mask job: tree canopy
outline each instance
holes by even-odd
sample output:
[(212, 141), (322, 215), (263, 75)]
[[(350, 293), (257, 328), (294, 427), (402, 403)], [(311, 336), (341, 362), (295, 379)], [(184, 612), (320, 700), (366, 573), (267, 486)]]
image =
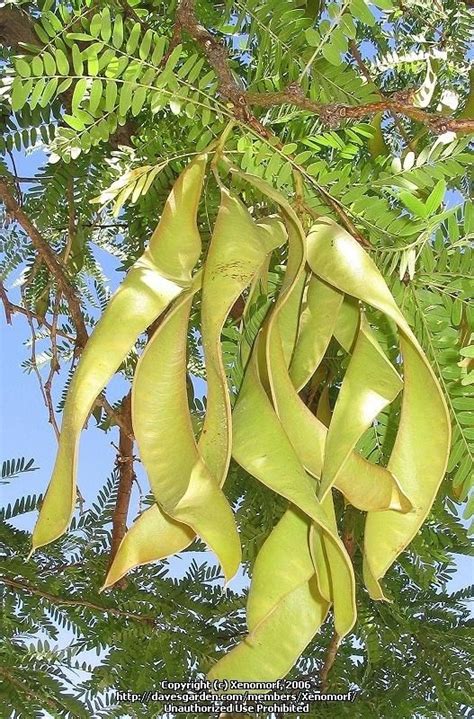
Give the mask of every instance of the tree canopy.
[[(380, 392), (390, 393), (348, 448), (363, 462), (379, 466), (385, 482), (393, 463), (402, 411), (398, 371), (407, 384), (406, 320), (444, 398), (452, 431), (447, 471), (424, 523), (419, 523), (382, 581), (386, 601), (376, 601), (364, 558), (365, 510), (340, 478), (340, 468), (326, 458), (322, 476), (334, 506), (334, 529), (355, 578), (357, 621), (342, 640), (331, 612), (287, 674), (315, 690), (357, 694), (354, 703), (314, 702), (308, 716), (458, 719), (469, 715), (472, 624), (467, 604), (473, 588), (449, 591), (458, 556), (473, 554), (466, 524), (472, 514), (473, 382), (472, 249), (474, 210), (470, 197), (470, 136), (474, 128), (470, 33), (471, 2), (408, 0), (242, 0), (219, 2), (204, 0), (37, 1), (0, 4), (0, 124), (0, 291), (6, 324), (26, 322), (32, 336), (24, 352), (23, 370), (36, 374), (52, 433), (59, 437), (62, 415), (77, 366), (91, 349), (95, 330), (117, 287), (110, 270), (117, 267), (124, 288), (159, 234), (179, 204), (182, 173), (206, 161), (194, 212), (203, 251), (193, 265), (207, 273), (223, 208), (232, 218), (223, 235), (233, 238), (235, 274), (248, 272), (220, 323), (206, 318), (205, 277), (202, 301), (196, 285), (188, 299), (189, 321), (184, 335), (187, 412), (207, 465), (212, 468), (212, 448), (201, 449), (214, 351), (205, 338), (217, 335), (233, 414), (244, 404), (241, 391), (267, 335), (267, 358), (257, 372), (296, 451), (299, 427), (292, 436), (273, 386), (280, 367), (268, 349), (285, 293), (301, 279), (299, 339), (311, 321), (311, 297), (331, 290), (335, 304), (315, 305), (316, 322), (333, 322), (319, 360), (298, 384), (296, 362), (289, 368), (300, 410), (316, 417), (336, 451), (352, 408), (363, 401), (354, 390), (340, 415), (353, 371), (361, 394), (372, 389), (371, 362), (389, 372)], [(131, 701), (116, 693), (156, 691), (163, 680), (203, 677), (248, 634), (245, 608), (257, 557), (294, 499), (260, 479), (235, 448), (223, 492), (234, 513), (242, 547), (242, 580), (237, 588), (223, 588), (225, 571), (211, 560), (202, 535), (191, 532), (183, 550), (185, 576), (176, 579), (170, 557), (114, 574), (119, 550), (136, 518), (159, 506), (145, 485), (136, 506), (137, 481), (145, 481), (135, 442), (142, 430), (131, 402), (131, 383), (138, 387), (138, 358), (175, 350), (179, 341), (162, 339), (181, 310), (176, 292), (164, 320), (156, 313), (137, 331), (117, 368), (121, 396), (102, 388), (86, 412), (88, 430), (116, 443), (117, 459), (91, 504), (71, 498), (75, 510), (68, 533), (38, 542), (31, 558), (31, 521), (17, 521), (44, 506), (44, 497), (27, 490), (35, 460), (3, 457), (1, 483), (18, 487), (18, 499), (0, 509), (1, 581), (0, 698), (4, 717), (163, 717), (163, 704)], [(339, 274), (333, 260), (340, 239), (371, 263), (359, 296)], [(314, 242), (315, 255), (292, 280), (292, 227)], [(335, 324), (341, 306), (350, 314), (356, 296), (359, 353)], [(370, 298), (380, 275), (402, 313), (385, 313)], [(252, 222), (265, 248), (252, 272), (244, 268), (253, 235)], [(127, 330), (129, 301), (115, 318), (108, 341)], [(172, 234), (178, 244), (192, 221), (178, 213)], [(397, 508), (410, 512), (413, 498), (397, 484)], [(428, 468), (439, 447), (427, 443), (419, 466)], [(170, 500), (162, 505), (177, 522), (187, 515)], [(247, 414), (257, 437), (264, 414)], [(37, 159), (38, 170), (24, 173), (28, 156)], [(59, 637), (70, 637), (68, 649), (56, 648)], [(425, 421), (419, 399), (415, 427)], [(214, 296), (216, 306), (227, 285), (224, 280)], [(285, 581), (285, 559), (274, 582)], [(27, 435), (23, 454), (31, 456)]]

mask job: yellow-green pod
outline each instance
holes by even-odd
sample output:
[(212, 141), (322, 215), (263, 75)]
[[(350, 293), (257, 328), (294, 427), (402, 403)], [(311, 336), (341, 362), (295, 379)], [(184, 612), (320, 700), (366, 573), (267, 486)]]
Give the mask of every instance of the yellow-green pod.
[(429, 512), (445, 472), (449, 453), (451, 431), (448, 410), (437, 379), (412, 331), (396, 304), (378, 268), (353, 237), (331, 220), (324, 219), (315, 224), (308, 236), (308, 260), (313, 272), (340, 290), (369, 304), (383, 312), (398, 325), (403, 362), (404, 387), (399, 428), (388, 466), (413, 504), (413, 511), (404, 515), (391, 510), (368, 514), (365, 531), (365, 561), (367, 565), (366, 576), (370, 577), (370, 592), (375, 599), (384, 597), (379, 582), (398, 555), (412, 540)]
[(316, 577), (314, 576), (307, 582), (302, 584), (284, 597), (271, 613), (260, 622), (246, 638), (217, 662), (208, 673), (208, 677), (211, 681), (215, 679), (237, 679), (241, 681), (274, 681), (285, 676), (289, 672), (298, 656), (302, 653), (326, 618), (329, 605), (324, 600), (319, 593)]
[(311, 275), (308, 286), (306, 305), (301, 315), (300, 329), (290, 367), (290, 377), (297, 391), (301, 390), (313, 375), (323, 358), (332, 337), (344, 295), (330, 285), (321, 281), (316, 276)]
[[(287, 240), (283, 223), (277, 217), (267, 218), (255, 223), (240, 202), (224, 190), (219, 224), (215, 229), (209, 253), (206, 298), (207, 323), (205, 332), (208, 363), (212, 363), (214, 370), (211, 392), (212, 399), (207, 401), (207, 422), (198, 444), (198, 449), (201, 456), (216, 436), (220, 442), (218, 451), (213, 455), (209, 449), (206, 465), (215, 483), (224, 481), (227, 468), (226, 426), (229, 421), (227, 384), (221, 358), (220, 339), (223, 324), (234, 302), (268, 259), (268, 253)], [(128, 532), (120, 546), (106, 581), (108, 586), (135, 566), (160, 559), (185, 548), (191, 541), (186, 527), (175, 522), (166, 526), (166, 516), (150, 509), (145, 512)], [(176, 411), (177, 396), (170, 388), (169, 368), (173, 372), (174, 361), (167, 359), (167, 366), (161, 349), (160, 327), (148, 345), (145, 358), (138, 364), (134, 385), (136, 413), (142, 401), (144, 406), (151, 404), (144, 415), (150, 426), (151, 434), (156, 433), (158, 425), (152, 417), (159, 412), (165, 421), (173, 422)], [(166, 443), (161, 446), (156, 437), (150, 444), (150, 469), (159, 482), (157, 467), (168, 467), (163, 476), (173, 476), (168, 462), (179, 464), (185, 461), (186, 454), (180, 451), (179, 459), (172, 455), (157, 462), (159, 455), (168, 453), (170, 446)], [(167, 409), (161, 398), (148, 392), (147, 383), (141, 380), (145, 361), (152, 371), (159, 372), (171, 404)], [(173, 496), (188, 489), (174, 482), (161, 493), (157, 486), (157, 500), (164, 502), (169, 511)], [(235, 270), (236, 279), (222, 283), (219, 278), (213, 281), (213, 276), (225, 261)], [(189, 425), (189, 412), (186, 399), (181, 386), (180, 417)], [(195, 478), (207, 473), (201, 462), (195, 469), (189, 489), (200, 492)], [(145, 539), (145, 528), (150, 527), (151, 536), (158, 536), (159, 529), (152, 526), (156, 518), (161, 532), (153, 548)], [(189, 520), (180, 506), (172, 515)], [(135, 396), (141, 386), (143, 401)], [(188, 452), (192, 440), (187, 431)], [(168, 350), (172, 349), (172, 331)], [(190, 497), (183, 495), (188, 505)], [(203, 494), (205, 503), (210, 498)], [(173, 446), (175, 437), (170, 440)], [(216, 524), (221, 524), (217, 517)]]
[(224, 323), (233, 305), (250, 283), (263, 264), (269, 252), (284, 241), (284, 234), (282, 230), (275, 232), (273, 227), (259, 228), (244, 205), (226, 189), (222, 188), (221, 203), (208, 252), (204, 272), (201, 313), (202, 321), (202, 341), (206, 369), (207, 391), (206, 413), (199, 445), (203, 457), (217, 483), (222, 485), (227, 474), (231, 453), (231, 407), (226, 375), (223, 363), (220, 341)]
[(190, 283), (190, 277), (201, 248), (201, 241), (197, 226), (196, 216), (206, 165), (207, 156), (200, 156), (185, 169), (176, 182), (167, 200), (160, 222), (151, 239), (149, 247), (131, 269), (120, 287), (114, 295), (88, 341), (73, 377), (64, 408), (58, 452), (51, 480), (42, 505), (32, 538), (33, 550), (54, 540), (63, 534), (71, 520), (76, 497), (76, 471), (79, 435), (95, 400), (131, 350), (138, 337)]
[(147, 346), (137, 366), (132, 389), (132, 422), (142, 461), (146, 470), (155, 499), (170, 517), (191, 527), (215, 553), (228, 580), (235, 574), (240, 563), (240, 543), (232, 510), (209, 467), (205, 464), (195, 440), (188, 404), (186, 381), (187, 361), (187, 332), (193, 295), (200, 283), (197, 279), (193, 290), (182, 295), (162, 322)]
[[(276, 341), (271, 348), (272, 385), (275, 405), (287, 435), (306, 470), (317, 479), (322, 477), (328, 430), (320, 420), (304, 404), (293, 386), (289, 376), (280, 343)], [(350, 451), (345, 462), (337, 473), (334, 484), (352, 505), (364, 511), (374, 511), (391, 508), (402, 511), (409, 511), (412, 505), (401, 489), (395, 477), (386, 469), (370, 463), (354, 451)], [(350, 350), (359, 325), (359, 306), (344, 301), (343, 306), (338, 302), (339, 314), (331, 326), (345, 349)], [(325, 317), (329, 310), (336, 309), (333, 295), (323, 291), (318, 293), (319, 305), (313, 304), (315, 318), (319, 316)], [(323, 320), (323, 332), (327, 333), (327, 322)], [(326, 347), (329, 340), (325, 340), (322, 346)], [(345, 438), (345, 430), (340, 435)], [(280, 331), (280, 337), (284, 334)]]
[(164, 513), (158, 505), (154, 504), (143, 512), (129, 529), (122, 541), (112, 564), (108, 572), (101, 591), (115, 584), (132, 568), (136, 567), (174, 555), (189, 546), (196, 536), (194, 530), (187, 525), (176, 521)]
[(292, 591), (301, 584), (308, 581), (314, 575), (314, 566), (309, 547), (309, 535), (311, 523), (307, 515), (291, 505), (274, 528), (260, 549), (254, 564), (247, 605), (247, 623), (250, 632), (259, 624), (261, 620), (275, 608), (285, 595)]
[(347, 621), (347, 616), (337, 623), (338, 634), (343, 635), (349, 632), (355, 620), (355, 597), (354, 580), (351, 562), (332, 522), (317, 499), (313, 482), (307, 474), (287, 436), (261, 383), (258, 373), (258, 341), (252, 352), (233, 414), (233, 456), (242, 467), (264, 484), (289, 500), (321, 526), (334, 553), (332, 570), (340, 576), (342, 592), (351, 608), (352, 621)]
[(334, 409), (326, 440), (321, 482), (318, 494), (322, 500), (335, 482), (360, 438), (380, 412), (397, 397), (403, 386), (401, 379), (376, 340), (364, 315), (361, 314), (359, 331), (350, 362), (344, 377)]
[(242, 681), (274, 681), (286, 675), (319, 629), (327, 614), (329, 604), (319, 593), (309, 546), (309, 536), (310, 522), (305, 514), (290, 506), (269, 536), (259, 552), (254, 567), (247, 608), (248, 636), (214, 665), (209, 674), (209, 679), (230, 678)]
[(324, 539), (324, 532), (320, 526), (313, 522), (310, 528), (310, 549), (317, 583), (319, 592), (324, 599), (330, 605), (332, 602), (332, 589), (331, 585), (329, 561), (327, 555)]

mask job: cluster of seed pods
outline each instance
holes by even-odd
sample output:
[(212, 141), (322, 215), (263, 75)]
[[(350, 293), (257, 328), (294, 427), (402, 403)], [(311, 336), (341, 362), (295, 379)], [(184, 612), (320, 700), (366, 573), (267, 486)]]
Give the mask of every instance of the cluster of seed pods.
[[(205, 260), (196, 272), (202, 249), (196, 218), (207, 165), (205, 153), (191, 162), (177, 179), (146, 251), (130, 270), (91, 335), (71, 382), (64, 411), (56, 464), (33, 535), (33, 549), (55, 540), (67, 530), (75, 507), (77, 454), (80, 434), (94, 402), (147, 327), (160, 316), (164, 316), (137, 364), (132, 387), (132, 424), (138, 447), (156, 503), (141, 514), (123, 539), (104, 584), (109, 587), (132, 568), (183, 551), (198, 535), (216, 555), (227, 582), (236, 574), (242, 557), (234, 514), (223, 491), (231, 457), (255, 478), (288, 500), (288, 508), (263, 545), (254, 565), (247, 606), (248, 636), (213, 665), (209, 677), (269, 682), (285, 676), (314, 636), (332, 607), (336, 632), (344, 637), (356, 622), (355, 583), (352, 563), (338, 532), (331, 489), (337, 488), (349, 503), (366, 513), (364, 537), (364, 581), (372, 599), (385, 599), (379, 582), (419, 529), (428, 514), (445, 471), (450, 442), (449, 416), (438, 382), (424, 354), (374, 262), (350, 234), (330, 219), (319, 219), (306, 235), (288, 200), (259, 178), (241, 173), (240, 178), (262, 194), (279, 213), (257, 221), (233, 191), (221, 186), (221, 202)], [(232, 410), (221, 347), (221, 333), (232, 306), (245, 293), (250, 304), (265, 286), (271, 254), (286, 245), (286, 268), (276, 299), (271, 305), (251, 346), (242, 332), (240, 351), (246, 373)], [(333, 336), (350, 357), (333, 412), (323, 419), (310, 411), (298, 394), (318, 369)], [(194, 435), (186, 388), (188, 323), (194, 296), (201, 291), (201, 332), (207, 379), (206, 413), (200, 437)], [(366, 429), (402, 391), (399, 428), (387, 467), (378, 466), (363, 458), (355, 449)], [(384, 314), (398, 331), (401, 360), (396, 369), (380, 346), (363, 310), (367, 305)]]

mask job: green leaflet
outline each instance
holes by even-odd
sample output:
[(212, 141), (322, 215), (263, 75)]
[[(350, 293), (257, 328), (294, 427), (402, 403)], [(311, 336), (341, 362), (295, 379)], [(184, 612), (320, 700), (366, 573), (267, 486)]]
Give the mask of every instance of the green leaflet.
[(449, 452), (451, 431), (447, 407), (437, 380), (420, 346), (396, 304), (382, 276), (370, 257), (348, 233), (330, 220), (321, 220), (312, 229), (308, 237), (308, 260), (314, 272), (339, 290), (370, 304), (384, 313), (398, 325), (403, 358), (404, 388), (399, 429), (388, 467), (413, 505), (413, 511), (405, 515), (389, 510), (376, 513), (368, 512), (365, 531), (365, 575), (371, 597), (379, 599), (384, 597), (379, 582), (400, 552), (408, 545), (426, 518), (445, 472)]
[(234, 575), (240, 564), (240, 543), (232, 510), (224, 496), (212, 471), (212, 465), (206, 465), (195, 440), (189, 411), (186, 385), (188, 320), (194, 293), (201, 284), (196, 281), (193, 290), (180, 298), (161, 324), (140, 359), (135, 374), (132, 392), (132, 414), (134, 431), (140, 452), (156, 501), (170, 517), (191, 527), (211, 548), (218, 558), (227, 581)]
[(249, 635), (215, 664), (208, 675), (210, 679), (231, 678), (243, 681), (274, 681), (286, 675), (325, 620), (329, 605), (319, 594), (309, 544), (309, 519), (294, 507), (290, 506), (263, 545), (255, 562), (247, 609)]
[(385, 407), (393, 401), (402, 389), (403, 383), (376, 340), (364, 315), (361, 314), (359, 331), (348, 368), (345, 375), (336, 403), (326, 439), (325, 454), (319, 496), (323, 499), (333, 485), (360, 438), (376, 417)]
[(321, 362), (331, 339), (338, 316), (339, 311), (344, 295), (330, 285), (321, 281), (316, 276), (311, 275), (308, 286), (306, 302), (306, 306), (301, 314), (299, 334), (290, 366), (290, 376), (297, 391), (301, 390), (310, 379)]
[[(201, 242), (196, 222), (196, 213), (202, 187), (207, 158), (203, 155), (188, 165), (178, 179), (169, 196), (160, 222), (151, 239), (149, 247), (131, 269), (122, 284), (113, 297), (86, 345), (72, 380), (64, 409), (58, 452), (52, 476), (33, 534), (32, 550), (56, 540), (66, 529), (73, 513), (76, 495), (76, 471), (79, 435), (95, 400), (132, 348), (137, 338), (153, 320), (157, 318), (190, 281), (190, 276), (201, 247)], [(174, 243), (176, 236), (182, 238), (186, 251), (177, 256)]]

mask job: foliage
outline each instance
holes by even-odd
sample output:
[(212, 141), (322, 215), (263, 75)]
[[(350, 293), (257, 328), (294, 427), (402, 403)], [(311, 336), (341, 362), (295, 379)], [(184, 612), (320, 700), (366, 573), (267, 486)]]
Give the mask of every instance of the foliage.
[[(427, 523), (387, 576), (385, 589), (393, 604), (372, 602), (362, 587), (357, 595), (359, 622), (339, 650), (328, 680), (331, 691), (357, 690), (356, 703), (315, 705), (310, 716), (411, 717), (455, 718), (469, 715), (468, 669), (472, 640), (467, 602), (470, 590), (449, 594), (448, 584), (455, 571), (455, 555), (473, 553), (465, 531), (473, 467), (472, 270), (473, 206), (469, 199), (469, 146), (465, 135), (446, 132), (437, 137), (425, 123), (392, 111), (327, 126), (320, 115), (288, 104), (250, 109), (279, 144), (234, 112), (202, 47), (185, 31), (176, 43), (173, 31), (177, 2), (130, 0), (110, 3), (75, 0), (71, 3), (40, 1), (4, 5), (0, 13), (20, 12), (20, 23), (31, 31), (18, 38), (17, 24), (6, 41), (1, 33), (1, 175), (8, 178), (24, 211), (54, 251), (80, 300), (87, 329), (93, 327), (111, 297), (108, 276), (111, 260), (124, 273), (144, 251), (173, 182), (190, 158), (221, 136), (229, 121), (235, 122), (224, 149), (233, 166), (266, 179), (291, 201), (309, 227), (314, 216), (327, 215), (341, 224), (341, 211), (364, 240), (430, 361), (444, 391), (452, 419), (453, 439), (447, 475)], [(77, 512), (69, 534), (24, 562), (30, 543), (29, 533), (15, 524), (41, 500), (18, 488), (19, 499), (1, 513), (2, 587), (1, 703), (5, 716), (147, 716), (161, 708), (117, 701), (115, 690), (147, 691), (166, 678), (185, 678), (207, 670), (218, 656), (245, 633), (245, 592), (221, 591), (222, 578), (204, 554), (189, 563), (183, 579), (172, 579), (168, 561), (134, 570), (125, 587), (98, 594), (106, 572), (119, 476), (115, 469), (92, 506)], [(247, 0), (216, 2), (198, 1), (198, 18), (227, 49), (233, 78), (248, 92), (279, 92), (295, 81), (313, 102), (362, 106), (398, 92), (417, 89), (416, 106), (445, 116), (468, 117), (473, 108), (468, 58), (470, 13), (467, 4), (454, 2), (338, 0), (330, 3)], [(57, 281), (20, 225), (3, 214), (2, 220), (0, 278), (26, 313), (35, 339), (25, 356), (24, 369), (47, 374), (56, 361), (63, 370), (57, 384), (66, 391), (75, 361), (74, 323), (64, 297), (58, 298)], [(225, 494), (236, 509), (246, 573), (286, 505), (233, 463)], [(358, 444), (364, 456), (384, 465), (390, 456), (398, 408), (382, 412)], [(205, 379), (197, 302), (191, 314), (189, 373), (194, 385), (191, 407), (195, 428), (201, 428), (206, 404), (198, 380)], [(333, 627), (328, 620), (289, 676), (307, 676), (317, 689)], [(197, 220), (206, 251), (219, 204), (218, 185), (209, 177)], [(236, 387), (242, 379), (238, 322), (230, 317), (224, 330), (225, 361)], [(347, 355), (331, 342), (324, 360), (333, 408), (347, 364)], [(396, 362), (393, 327), (377, 313), (369, 313), (370, 323), (384, 351)], [(48, 156), (32, 180), (24, 183), (13, 163), (31, 151)], [(32, 463), (12, 459), (3, 463), (1, 481), (27, 482)], [(273, 210), (259, 193), (236, 184), (258, 219)], [(355, 510), (350, 516), (358, 546), (353, 559), (358, 579), (362, 574), (362, 514)], [(128, 382), (146, 340), (142, 337), (119, 370)], [(259, 304), (244, 324), (252, 340), (268, 306)], [(100, 429), (116, 431), (114, 418), (98, 406), (93, 413)], [(282, 267), (272, 266), (269, 283), (274, 288), (281, 277)], [(70, 638), (68, 650), (55, 646), (64, 633)], [(336, 510), (342, 520), (345, 506), (337, 495)], [(316, 379), (312, 389), (317, 400), (321, 389)], [(189, 549), (203, 551), (197, 541)]]

